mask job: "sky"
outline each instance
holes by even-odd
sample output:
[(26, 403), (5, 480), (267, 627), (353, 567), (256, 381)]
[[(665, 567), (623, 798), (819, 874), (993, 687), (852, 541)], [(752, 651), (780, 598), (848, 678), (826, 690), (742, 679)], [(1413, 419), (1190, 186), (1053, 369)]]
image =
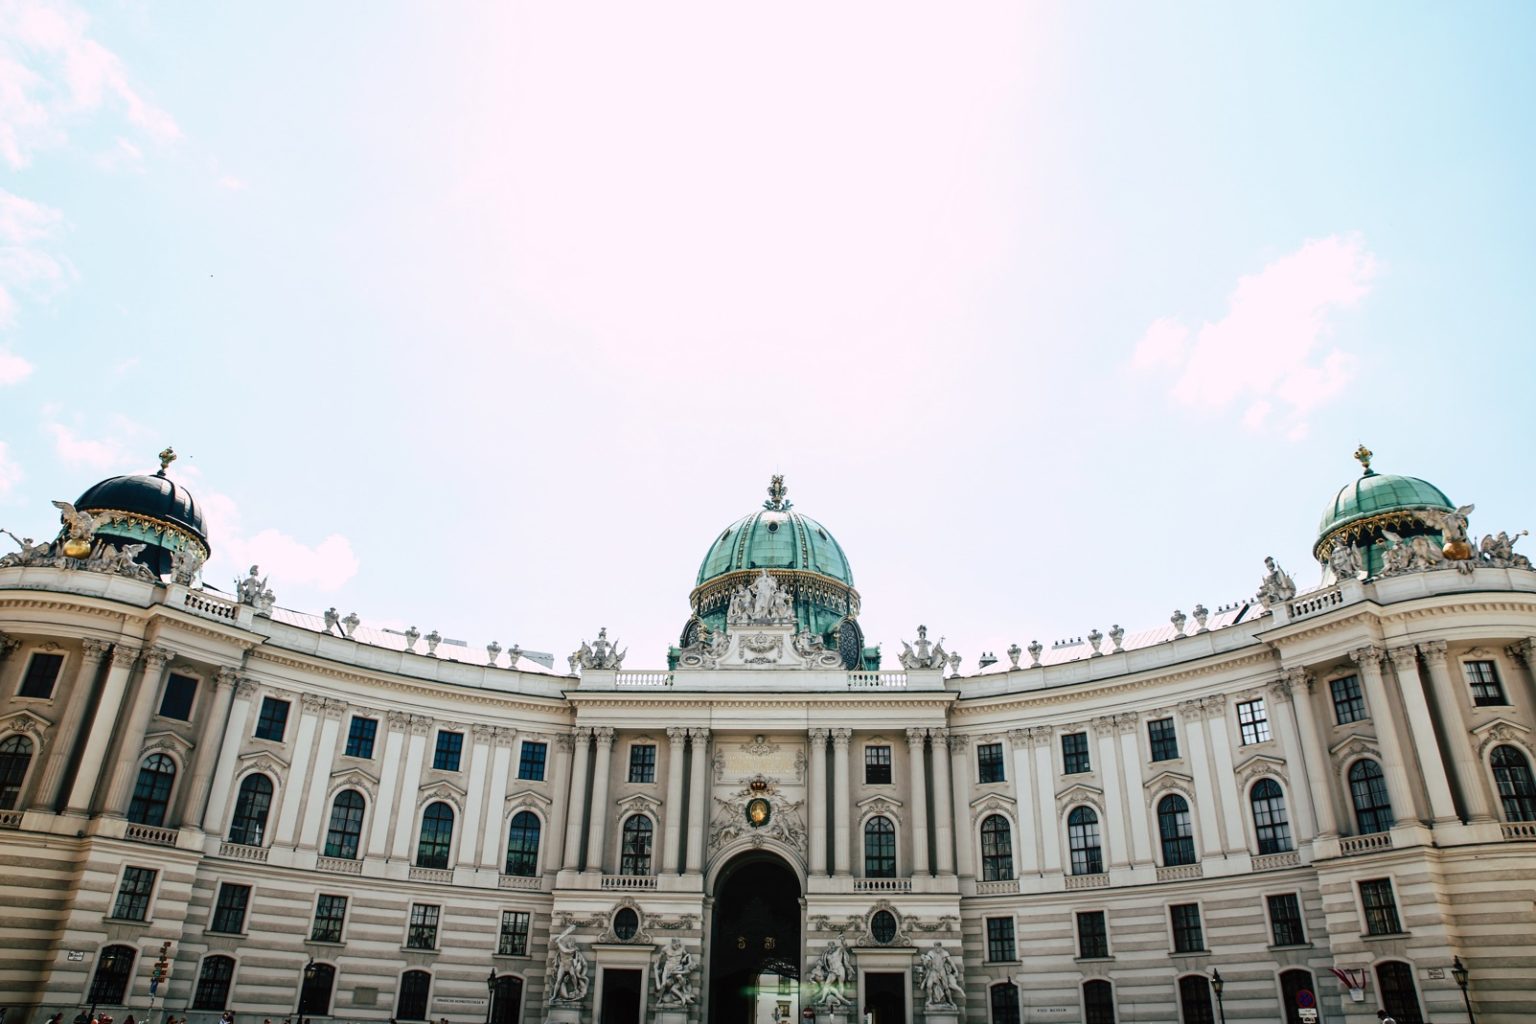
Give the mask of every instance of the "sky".
[(771, 474), (784, 473), (795, 507), (833, 531), (853, 565), (867, 638), (890, 654), (923, 623), (965, 657), (1122, 626), (1132, 631), (1252, 595), (1271, 554), (1306, 588), (1321, 576), (1310, 555), (1322, 506), (1360, 471), (1349, 454), (1364, 441), (1379, 471), (1422, 476), (1474, 511), (1473, 533), (1536, 527), (1536, 479), (1527, 466), (1536, 329), (1536, 132), (1531, 131), (1536, 8), (1527, 3), (772, 5), (38, 3), (0, 0), (0, 526), (38, 538), (56, 530), (52, 505), (110, 474), (151, 471), (168, 443), (182, 456), (170, 470), (205, 506), (214, 554), (205, 578), (221, 589), (258, 562), (283, 607), (359, 613), (364, 623), (565, 655), (603, 626), (630, 651), (625, 667), (658, 667), (684, 624), (700, 558), (723, 527), (760, 506)]

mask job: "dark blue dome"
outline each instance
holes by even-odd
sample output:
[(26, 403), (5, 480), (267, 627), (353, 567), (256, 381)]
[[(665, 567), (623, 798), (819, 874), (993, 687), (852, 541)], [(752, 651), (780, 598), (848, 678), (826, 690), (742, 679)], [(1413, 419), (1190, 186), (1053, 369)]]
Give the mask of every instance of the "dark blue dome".
[(166, 477), (163, 472), (149, 475), (125, 475), (108, 478), (87, 489), (74, 503), (77, 509), (98, 513), (117, 512), (175, 526), (193, 534), (206, 550), (208, 542), (203, 514), (197, 502), (189, 492)]

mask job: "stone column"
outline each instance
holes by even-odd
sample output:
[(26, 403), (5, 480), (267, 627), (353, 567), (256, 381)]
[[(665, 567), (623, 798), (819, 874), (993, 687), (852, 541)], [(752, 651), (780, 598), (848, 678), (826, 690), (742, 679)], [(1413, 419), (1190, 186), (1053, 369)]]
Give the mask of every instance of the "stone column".
[[(1507, 647), (1506, 652), (1524, 667), (1527, 694), (1523, 703), (1527, 706), (1536, 706), (1536, 638), (1526, 638)], [(1447, 693), (1454, 693), (1455, 689), (1449, 689)]]
[(596, 746), (587, 851), (587, 870), (604, 873), (606, 860), (606, 828), (611, 812), (609, 797), (612, 749), (614, 737), (614, 728), (602, 726), (593, 730)]
[[(562, 797), (569, 794), (572, 783), (572, 768), (573, 746), (571, 733), (558, 731), (548, 743), (546, 753), (553, 753), (553, 771), (547, 775), (550, 792), (553, 798), (546, 829), (550, 846), (543, 859), (545, 873), (556, 872), (564, 866), (566, 855), (566, 832), (569, 819), (579, 815), (579, 809)], [(512, 785), (510, 760), (507, 786)]]
[[(466, 794), (462, 841), (459, 845), (459, 863), (469, 866), (477, 866), (484, 839), (482, 830), (491, 817), (499, 818), (499, 809), (496, 815), (488, 815), (486, 808), (486, 793), (491, 755), (491, 746), (495, 736), (495, 726), (477, 723), (470, 727), (472, 746), (465, 781)], [(493, 834), (499, 831), (499, 821), (488, 830)]]
[(82, 654), (72, 674), (68, 689), (72, 707), (62, 714), (50, 742), (50, 753), (36, 790), (35, 808), (51, 811), (56, 809), (63, 795), (61, 791), (69, 760), (84, 722), (84, 709), (87, 705), (86, 692), (94, 681), (101, 662), (109, 650), (109, 645), (104, 642), (88, 638), (82, 641)]
[(671, 726), (666, 729), (668, 740), (668, 759), (666, 801), (664, 808), (664, 824), (661, 857), (661, 871), (666, 874), (677, 874), (681, 842), (681, 823), (683, 814), (684, 766), (687, 728), (679, 726)]
[(1206, 724), (1211, 749), (1218, 793), (1221, 804), (1219, 811), (1224, 828), (1225, 840), (1224, 851), (1246, 853), (1248, 846), (1242, 815), (1242, 802), (1238, 793), (1229, 720), (1226, 713), (1227, 699), (1223, 694), (1205, 698), (1206, 711), (1211, 715)]
[(947, 745), (948, 731), (944, 728), (931, 728), (929, 734), (931, 738), (934, 773), (934, 828), (936, 844), (935, 874), (950, 875), (954, 873), (954, 855), (955, 841), (954, 816), (951, 800), (950, 764)]
[(912, 867), (910, 875), (929, 875), (929, 855), (925, 758), (925, 743), (927, 730), (923, 728), (908, 728), (906, 732), (909, 750), (909, 784), (910, 790)]
[(1205, 731), (1205, 707), (1202, 699), (1192, 699), (1181, 703), (1178, 708), (1179, 716), (1185, 727), (1184, 741), (1196, 790), (1196, 803), (1195, 814), (1199, 824), (1198, 835), (1202, 860), (1219, 857), (1222, 853), (1220, 826), (1217, 810), (1217, 799), (1211, 777), (1212, 772)]
[(810, 758), (808, 768), (808, 802), (810, 815), (809, 844), (810, 873), (814, 876), (825, 876), (827, 872), (827, 823), (828, 817), (826, 771), (826, 749), (828, 730), (824, 728), (813, 728), (809, 730), (810, 744)]
[[(512, 727), (494, 727), (490, 730), (493, 746), (490, 757), (483, 815), (484, 824), (477, 862), (479, 866), (501, 872), (505, 866), (505, 837), (503, 833), (507, 822), (505, 808), (511, 770), (511, 752), (518, 732)], [(542, 851), (544, 865), (558, 864), (559, 852), (557, 848)], [(550, 847), (559, 842), (559, 834), (555, 827), (547, 827), (544, 832)], [(555, 787), (554, 792), (562, 792), (561, 788)]]
[[(1295, 696), (1292, 705), (1305, 767), (1304, 779), (1310, 793), (1312, 808), (1315, 813), (1319, 838), (1330, 839), (1337, 837), (1338, 829), (1334, 800), (1335, 795), (1334, 775), (1323, 737), (1318, 727), (1313, 699), (1317, 683), (1305, 669), (1295, 668), (1286, 672)], [(1299, 685), (1303, 692), (1294, 692)]]
[(221, 667), (217, 671), (212, 684), (213, 696), (204, 712), (195, 747), (189, 780), (182, 788), (179, 798), (179, 811), (175, 820), (187, 824), (201, 824), (214, 768), (220, 749), (220, 743), (229, 719), (235, 692), (237, 673), (232, 667)]
[(1392, 817), (1398, 824), (1417, 820), (1418, 813), (1404, 763), (1401, 742), (1392, 703), (1386, 689), (1380, 667), (1383, 650), (1375, 646), (1366, 646), (1348, 652), (1350, 657), (1357, 665), (1363, 681), (1375, 731), (1381, 766), (1392, 806)]
[[(1303, 793), (1310, 793), (1307, 767), (1298, 738), (1294, 702), (1293, 684), (1289, 678), (1281, 678), (1270, 683), (1267, 690), (1272, 707), (1271, 720), (1285, 756), (1287, 776), (1291, 783), (1293, 813), (1298, 844), (1311, 840), (1317, 833), (1310, 800), (1301, 798)], [(1251, 814), (1251, 802), (1244, 793), (1244, 801)], [(1306, 699), (1305, 691), (1300, 697)]]
[(318, 848), (322, 828), (329, 829), (330, 809), (325, 802), (339, 745), (340, 724), (348, 705), (340, 700), (326, 699), (321, 710), (322, 719), (319, 738), (308, 780), (308, 789), (298, 845), (306, 851)]
[(1034, 745), (1036, 794), (1040, 826), (1037, 830), (1041, 836), (1041, 873), (1054, 873), (1062, 870), (1061, 841), (1065, 826), (1056, 806), (1054, 787), (1053, 745), (1054, 731), (1052, 727), (1042, 726), (1031, 729), (1031, 738)]
[(101, 807), (104, 813), (117, 816), (125, 815), (137, 780), (138, 769), (143, 758), (144, 740), (157, 698), (163, 687), (174, 652), (162, 647), (153, 647), (143, 652), (138, 684), (126, 722), (120, 723), (117, 755), (108, 776), (108, 790)]
[(1126, 796), (1132, 843), (1132, 863), (1138, 865), (1155, 864), (1144, 798), (1144, 789), (1140, 787), (1142, 758), (1138, 744), (1138, 734), (1140, 730), (1140, 717), (1132, 712), (1115, 716), (1120, 745), (1119, 760), (1128, 791)]
[(1429, 800), (1432, 818), (1435, 824), (1460, 824), (1453, 797), (1418, 668), (1418, 651), (1413, 645), (1390, 649), (1389, 654), (1396, 672), (1403, 707), (1406, 713), (1412, 747), (1415, 751)]
[(850, 748), (851, 729), (837, 728), (831, 731), (834, 748), (833, 766), (834, 814), (833, 832), (834, 838), (834, 873), (840, 877), (848, 877), (851, 873), (850, 768)]
[[(1041, 833), (1053, 834), (1055, 830), (1048, 827), (1048, 822), (1040, 820), (1035, 808), (1036, 796), (1031, 773), (1033, 757), (1033, 730), (1029, 728), (1013, 729), (1007, 733), (1007, 742), (1010, 755), (1008, 762), (1008, 776), (1016, 810), (1015, 828), (1019, 855), (1019, 875), (1034, 874), (1039, 872), (1040, 855), (1038, 844)], [(970, 821), (969, 794), (967, 790), (966, 803), (959, 804), (966, 846), (976, 845), (978, 839)], [(969, 763), (963, 766), (968, 779), (973, 769)], [(960, 771), (962, 766), (957, 762), (956, 771)]]
[[(969, 737), (964, 735), (948, 735), (947, 742), (951, 764), (951, 779), (957, 828), (956, 857), (956, 873), (963, 878), (974, 878), (976, 873), (975, 839), (970, 819), (970, 805), (971, 795), (969, 765)], [(1032, 842), (1032, 836), (1025, 837), (1022, 820), (1019, 824), (1021, 848), (1026, 837)]]
[(568, 870), (578, 870), (581, 865), (581, 840), (585, 830), (584, 812), (587, 808), (586, 790), (592, 730), (584, 725), (574, 728), (574, 763), (569, 786), (568, 818), (566, 822), (563, 867)]
[(704, 867), (705, 836), (709, 826), (710, 818), (707, 794), (707, 781), (710, 768), (709, 744), (710, 730), (705, 727), (694, 727), (689, 729), (691, 752), (691, 774), (689, 790), (689, 813), (685, 870), (702, 874)]
[(383, 753), (380, 765), (380, 782), (377, 802), (373, 810), (372, 825), (367, 851), (370, 857), (388, 857), (392, 838), (391, 826), (396, 808), (403, 762), (402, 753), (411, 716), (403, 712), (391, 711), (386, 714), (386, 735), (382, 745)]
[(85, 743), (84, 749), (68, 799), (67, 808), (70, 813), (85, 815), (89, 813), (107, 751), (125, 695), (128, 679), (139, 653), (138, 649), (116, 644), (112, 652), (110, 666)]
[(311, 760), (318, 723), (326, 705), (326, 699), (306, 692), (299, 698), (302, 710), (294, 743), (292, 758), (287, 776), (282, 782), (276, 828), (272, 831), (272, 844), (297, 847), (299, 835), (298, 823), (305, 795), (303, 783), (312, 777)]
[(222, 834), (224, 830), (224, 817), (232, 792), (233, 780), (241, 747), (245, 736), (253, 701), (258, 692), (258, 687), (251, 679), (241, 679), (235, 684), (233, 701), (218, 750), (216, 765), (202, 822), (203, 832), (210, 834)]
[(1469, 822), (1487, 822), (1496, 820), (1491, 799), (1488, 776), (1472, 745), (1471, 732), (1473, 726), (1467, 701), (1461, 699), (1448, 671), (1445, 641), (1432, 641), (1418, 645), (1429, 673), (1438, 718), (1443, 724), (1459, 723), (1462, 728), (1449, 737), (1456, 774)]
[(1114, 715), (1092, 719), (1091, 726), (1097, 741), (1095, 761), (1104, 790), (1105, 806), (1103, 843), (1108, 849), (1105, 865), (1111, 869), (1129, 866), (1131, 858), (1131, 845), (1127, 824), (1127, 804), (1122, 785), (1117, 756), (1117, 727)]
[(390, 809), (394, 815), (393, 837), (390, 850), (390, 860), (414, 859), (410, 844), (417, 831), (416, 814), (428, 734), (432, 728), (432, 718), (412, 715), (409, 719), (409, 734), (405, 764), (394, 806)]

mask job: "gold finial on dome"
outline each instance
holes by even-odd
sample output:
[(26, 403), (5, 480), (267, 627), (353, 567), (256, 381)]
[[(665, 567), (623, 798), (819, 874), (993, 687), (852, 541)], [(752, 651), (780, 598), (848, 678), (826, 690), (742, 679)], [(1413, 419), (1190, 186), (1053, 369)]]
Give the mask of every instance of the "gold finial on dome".
[(781, 510), (791, 507), (791, 503), (786, 500), (787, 490), (783, 474), (773, 474), (768, 489), (769, 500), (763, 504), (766, 509)]
[(1362, 442), (1353, 453), (1353, 457), (1359, 461), (1363, 468), (1363, 475), (1372, 475), (1370, 463), (1374, 453), (1369, 450)]
[(164, 476), (166, 470), (170, 464), (178, 458), (172, 447), (168, 446), (159, 453), (158, 456), (161, 466), (157, 475)]

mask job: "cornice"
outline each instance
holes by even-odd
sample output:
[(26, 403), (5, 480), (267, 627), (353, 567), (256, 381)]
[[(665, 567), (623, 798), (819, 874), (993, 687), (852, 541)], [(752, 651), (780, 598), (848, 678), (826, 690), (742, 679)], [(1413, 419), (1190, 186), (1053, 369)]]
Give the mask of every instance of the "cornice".
[(637, 704), (657, 708), (678, 708), (698, 712), (709, 709), (734, 709), (779, 708), (809, 705), (822, 709), (917, 708), (942, 710), (953, 702), (953, 694), (929, 694), (923, 699), (902, 700), (870, 697), (850, 700), (845, 694), (832, 695), (816, 693), (790, 694), (764, 694), (752, 697), (732, 696), (712, 697), (702, 693), (694, 699), (681, 699), (674, 693), (651, 695), (605, 693), (576, 700), (574, 694), (568, 695), (573, 705), (579, 704), (583, 709), (633, 709)]

